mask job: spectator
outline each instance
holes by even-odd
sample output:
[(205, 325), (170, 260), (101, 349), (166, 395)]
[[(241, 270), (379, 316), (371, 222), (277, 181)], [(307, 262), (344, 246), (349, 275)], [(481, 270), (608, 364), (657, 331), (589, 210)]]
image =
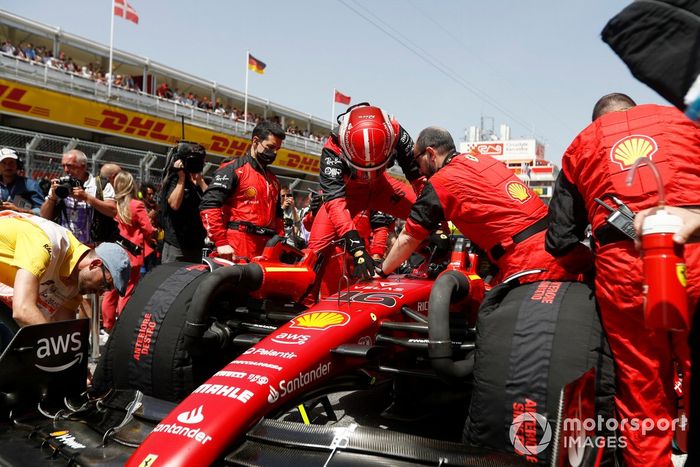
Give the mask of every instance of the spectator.
[(266, 242), (274, 235), (283, 233), (282, 214), (278, 196), (280, 191), (278, 179), (269, 168), (274, 161), (286, 135), (280, 126), (270, 122), (263, 122), (253, 129), (250, 150), (244, 155), (220, 167), (214, 175), (212, 183), (202, 199), (201, 208), (201, 216), (210, 239), (216, 246), (218, 255), (224, 258), (243, 257), (251, 258), (261, 254)]
[(51, 181), (48, 177), (44, 176), (38, 182), (38, 184), (41, 190), (42, 198), (42, 202), (48, 195), (50, 191), (51, 185)]
[[(161, 243), (163, 233), (158, 223), (158, 205), (156, 201), (156, 188), (151, 182), (144, 182), (141, 186), (141, 197), (144, 203), (148, 217), (157, 233), (156, 239)], [(150, 243), (146, 241), (144, 253), (144, 263), (145, 271), (147, 272), (154, 268), (158, 263), (158, 248), (152, 247)], [(162, 244), (160, 249), (162, 251)]]
[(148, 216), (154, 228), (158, 228), (158, 205), (156, 199), (156, 188), (152, 183), (148, 182), (144, 182), (141, 186), (140, 193), (141, 198), (146, 208)]
[[(116, 317), (116, 311), (118, 304), (119, 296), (115, 290), (111, 290), (104, 293), (102, 297), (102, 312), (103, 326), (106, 331), (109, 331), (113, 325)], [(102, 182), (111, 184), (114, 188), (114, 180), (117, 174), (121, 172), (121, 167), (113, 163), (108, 163), (103, 165), (100, 171), (100, 177)], [(114, 223), (114, 229), (118, 229), (118, 224)]]
[[(164, 232), (164, 244), (162, 254), (162, 263), (178, 261), (200, 262), (206, 234), (199, 213), (199, 207), (203, 193), (207, 189), (207, 185), (203, 179), (201, 172), (205, 155), (205, 151), (201, 144), (182, 142), (177, 145), (168, 161), (169, 166), (166, 173), (166, 178), (162, 185), (160, 205), (161, 217), (160, 222)], [(184, 167), (183, 160), (192, 157), (201, 156), (202, 165), (189, 172)]]
[(0, 169), (1, 173), (0, 184), (0, 209), (5, 209), (20, 212), (38, 215), (44, 198), (41, 193), (41, 189), (38, 183), (34, 180), (25, 177), (18, 174), (18, 156), (14, 150), (7, 148), (0, 148)]
[(76, 310), (82, 299), (81, 294), (100, 293), (114, 288), (123, 294), (126, 290), (130, 268), (127, 254), (122, 247), (112, 243), (104, 243), (93, 250), (80, 243), (70, 231), (37, 216), (16, 213), (7, 211), (0, 214), (0, 314), (11, 313), (14, 322), (3, 321), (4, 326), (0, 325), (1, 345), (6, 345), (8, 338), (22, 326), (76, 318)]
[(103, 326), (108, 332), (113, 326), (115, 321), (132, 295), (134, 288), (140, 277), (140, 270), (144, 263), (144, 254), (146, 245), (152, 242), (155, 231), (148, 217), (144, 203), (138, 199), (136, 187), (133, 176), (127, 172), (119, 172), (114, 179), (115, 199), (118, 211), (116, 218), (120, 236), (123, 237), (118, 241), (127, 251), (131, 268), (127, 288), (116, 304), (113, 300), (104, 299), (102, 306)]
[(301, 216), (299, 211), (296, 207), (295, 195), (287, 185), (280, 188), (280, 203), (282, 211), (284, 224), (284, 229), (286, 237), (297, 237), (301, 236)]
[(122, 170), (120, 166), (116, 164), (112, 163), (108, 163), (103, 165), (100, 171), (100, 176), (105, 179), (114, 187), (114, 180), (117, 174), (121, 172)]
[(61, 163), (66, 176), (70, 177), (74, 185), (66, 198), (61, 199), (57, 196), (56, 191), (59, 179), (52, 180), (51, 190), (41, 208), (41, 216), (47, 219), (54, 220), (72, 232), (80, 242), (89, 245), (94, 245), (99, 239), (93, 237), (92, 227), (96, 211), (109, 218), (114, 218), (116, 214), (116, 205), (114, 199), (114, 191), (112, 185), (108, 183), (103, 186), (100, 180), (87, 171), (87, 156), (81, 151), (74, 149), (63, 154)]
[(17, 49), (14, 46), (10, 41), (6, 40), (5, 40), (0, 48), (0, 51), (5, 54), (9, 55), (13, 55), (15, 54)]

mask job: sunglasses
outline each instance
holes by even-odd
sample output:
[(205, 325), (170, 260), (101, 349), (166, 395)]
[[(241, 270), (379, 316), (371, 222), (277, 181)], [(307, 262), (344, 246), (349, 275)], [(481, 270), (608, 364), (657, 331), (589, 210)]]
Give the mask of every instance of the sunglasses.
[(427, 146), (424, 150), (414, 157), (414, 160), (417, 161), (427, 153)]
[(102, 286), (101, 290), (102, 292), (112, 290), (114, 286), (113, 283), (111, 284), (107, 281), (106, 274), (106, 267), (103, 265), (101, 265), (102, 275)]

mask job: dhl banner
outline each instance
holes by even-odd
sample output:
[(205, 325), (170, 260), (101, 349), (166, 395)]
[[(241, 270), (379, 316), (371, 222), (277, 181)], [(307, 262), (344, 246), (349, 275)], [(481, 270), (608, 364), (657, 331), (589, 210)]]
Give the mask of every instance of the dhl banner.
[[(0, 113), (7, 113), (120, 136), (144, 140), (165, 145), (172, 145), (180, 139), (181, 131), (181, 122), (152, 116), (90, 100), (3, 79), (0, 79)], [(213, 131), (192, 125), (185, 125), (186, 140), (200, 143), (206, 148), (208, 153), (230, 157), (240, 156), (248, 150), (250, 142), (243, 138)], [(278, 152), (274, 166), (294, 171), (318, 175), (320, 162), (319, 156), (283, 149)]]

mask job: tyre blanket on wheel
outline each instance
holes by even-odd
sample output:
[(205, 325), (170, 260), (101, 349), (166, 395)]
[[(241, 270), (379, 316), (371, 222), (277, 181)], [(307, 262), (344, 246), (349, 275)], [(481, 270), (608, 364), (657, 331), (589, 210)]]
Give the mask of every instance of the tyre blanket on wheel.
[[(517, 440), (512, 436), (511, 427), (522, 413), (538, 414), (546, 418), (551, 430), (556, 426), (561, 391), (564, 385), (578, 378), (590, 368), (596, 368), (596, 412), (606, 418), (613, 416), (614, 372), (611, 354), (597, 314), (592, 287), (584, 283), (543, 281), (522, 285), (502, 284), (494, 288), (487, 296), (478, 313), (473, 395), (464, 433), (465, 442), (509, 452), (518, 452), (514, 446), (537, 446), (552, 437), (545, 424), (533, 424), (537, 432), (516, 432)], [(532, 461), (546, 462), (552, 449), (545, 449), (540, 452), (524, 453)]]
[(95, 373), (95, 384), (96, 388), (137, 389), (149, 395), (171, 401), (181, 400), (195, 388), (192, 359), (184, 344), (183, 330), (188, 308), (199, 283), (207, 276), (208, 266), (188, 263), (173, 263), (160, 266), (152, 271), (142, 280), (120, 316), (108, 341), (104, 356), (100, 361)]

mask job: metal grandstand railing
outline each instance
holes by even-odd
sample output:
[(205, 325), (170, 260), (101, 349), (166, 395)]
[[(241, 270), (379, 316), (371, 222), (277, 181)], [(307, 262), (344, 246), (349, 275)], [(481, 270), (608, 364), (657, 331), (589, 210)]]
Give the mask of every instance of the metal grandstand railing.
[(0, 146), (12, 148), (19, 153), (24, 163), (26, 175), (34, 179), (49, 178), (55, 178), (63, 174), (61, 163), (62, 154), (71, 149), (78, 149), (84, 152), (88, 157), (91, 173), (98, 173), (103, 164), (111, 162), (116, 163), (126, 170), (130, 172), (140, 181), (149, 181), (156, 184), (160, 183), (166, 156), (148, 151), (143, 151), (85, 141), (74, 138), (68, 138), (0, 126)]
[[(178, 119), (183, 115), (190, 123), (213, 130), (248, 138), (255, 124), (232, 120), (221, 115), (138, 91), (131, 91), (117, 87), (113, 87), (109, 98), (107, 86), (94, 80), (83, 77), (78, 74), (52, 68), (46, 65), (27, 61), (0, 53), (0, 76), (6, 76), (20, 81), (76, 96), (104, 102), (113, 102), (130, 109), (170, 119)], [(321, 153), (323, 143), (293, 134), (288, 134), (282, 146), (316, 155)]]

